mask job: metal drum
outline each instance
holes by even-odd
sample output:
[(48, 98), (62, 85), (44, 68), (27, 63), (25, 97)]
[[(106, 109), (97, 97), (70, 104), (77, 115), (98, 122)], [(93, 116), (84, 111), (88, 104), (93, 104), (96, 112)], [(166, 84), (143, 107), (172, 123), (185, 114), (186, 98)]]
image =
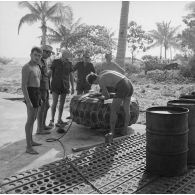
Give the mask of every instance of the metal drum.
[(195, 95), (181, 95), (179, 98), (179, 99), (186, 100), (195, 101)]
[(146, 110), (146, 170), (151, 173), (160, 175), (165, 176), (173, 176), (180, 175), (184, 174), (187, 170), (187, 163), (188, 141), (188, 114), (189, 110), (187, 108), (173, 107), (151, 107)]
[(195, 101), (185, 100), (172, 100), (174, 101), (169, 101), (167, 104), (167, 106), (180, 107), (184, 107), (189, 109), (188, 120), (189, 135), (188, 138), (188, 145), (189, 149), (188, 154), (188, 164), (195, 164)]
[[(100, 95), (86, 94), (82, 96), (75, 96), (71, 99), (70, 106), (70, 110), (71, 118), (72, 118), (74, 122), (90, 127), (95, 128), (100, 128), (105, 129), (109, 128), (110, 116), (110, 109), (111, 103), (105, 104), (103, 98), (102, 100)], [(139, 106), (138, 101), (134, 98), (132, 96), (131, 101), (130, 109), (131, 115), (129, 125), (136, 123), (137, 120), (139, 115)], [(124, 127), (124, 119), (125, 115), (123, 107), (121, 106), (120, 110), (117, 114), (116, 128), (119, 128)]]

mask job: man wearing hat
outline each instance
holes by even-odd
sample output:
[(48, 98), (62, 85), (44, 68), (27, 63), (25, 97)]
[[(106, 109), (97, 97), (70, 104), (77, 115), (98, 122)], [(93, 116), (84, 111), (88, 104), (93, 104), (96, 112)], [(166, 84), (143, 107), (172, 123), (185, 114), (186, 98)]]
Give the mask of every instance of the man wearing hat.
[(83, 61), (78, 62), (74, 67), (74, 71), (77, 71), (77, 86), (76, 91), (77, 89), (77, 95), (80, 95), (84, 93), (88, 93), (88, 92), (91, 88), (91, 86), (88, 82), (87, 84), (86, 77), (87, 75), (92, 72), (95, 73), (95, 69), (92, 63), (90, 63), (90, 57), (88, 53), (85, 53), (83, 56)]
[(41, 107), (39, 107), (37, 118), (37, 134), (48, 134), (51, 132), (47, 131), (46, 130), (52, 129), (44, 123), (46, 123), (47, 112), (50, 106), (49, 105), (49, 96), (50, 80), (49, 75), (47, 62), (45, 61), (55, 52), (51, 51), (54, 49), (51, 46), (47, 45), (43, 46), (42, 47), (43, 52), (42, 57), (39, 66), (41, 71), (40, 90), (41, 94), (41, 98), (42, 102)]

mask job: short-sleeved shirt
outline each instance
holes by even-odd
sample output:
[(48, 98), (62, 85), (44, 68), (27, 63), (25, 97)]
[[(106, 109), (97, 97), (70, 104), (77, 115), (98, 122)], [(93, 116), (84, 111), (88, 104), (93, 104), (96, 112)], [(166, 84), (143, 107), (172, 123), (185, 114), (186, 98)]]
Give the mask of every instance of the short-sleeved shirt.
[(73, 70), (72, 63), (70, 62), (64, 62), (60, 59), (55, 59), (57, 60), (54, 60), (51, 66), (52, 74), (51, 87), (51, 91), (52, 91), (58, 94), (70, 93), (69, 92), (70, 83), (69, 85), (70, 78), (70, 74)]
[(43, 59), (41, 59), (41, 64), (39, 65), (41, 72), (40, 88), (42, 90), (49, 90), (49, 82), (48, 69), (46, 61)]
[(86, 65), (84, 65), (84, 62), (78, 62), (74, 67), (74, 71), (78, 70), (77, 71), (77, 90), (82, 89), (88, 90), (91, 89), (91, 85), (88, 84), (86, 80), (86, 76), (90, 73), (93, 72), (95, 73), (95, 69), (92, 63), (86, 63)]

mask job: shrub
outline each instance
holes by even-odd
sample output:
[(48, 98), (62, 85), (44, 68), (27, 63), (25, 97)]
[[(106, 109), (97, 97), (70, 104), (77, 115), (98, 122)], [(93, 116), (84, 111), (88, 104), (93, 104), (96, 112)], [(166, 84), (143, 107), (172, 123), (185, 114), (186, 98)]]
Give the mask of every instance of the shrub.
[(168, 63), (169, 61), (165, 59), (160, 59), (156, 56), (146, 55), (142, 57), (143, 62), (144, 60), (145, 68), (145, 73), (146, 75), (148, 71), (155, 70), (163, 70)]
[(0, 63), (4, 65), (6, 65), (11, 62), (13, 61), (13, 59), (4, 57), (0, 57)]
[(140, 73), (141, 71), (140, 65), (137, 63), (132, 64), (130, 63), (125, 62), (125, 70), (128, 74), (132, 75), (130, 74), (136, 73)]
[(182, 74), (182, 76), (187, 78), (192, 77), (192, 72), (190, 67), (188, 66), (181, 66), (179, 72), (181, 76)]
[(189, 60), (187, 68), (190, 70), (191, 74), (191, 76), (195, 78), (195, 56), (194, 56)]
[(153, 80), (155, 82), (177, 82), (175, 83), (183, 82), (187, 79), (181, 75), (180, 76), (180, 71), (178, 70), (155, 70), (148, 72), (147, 77), (147, 78)]

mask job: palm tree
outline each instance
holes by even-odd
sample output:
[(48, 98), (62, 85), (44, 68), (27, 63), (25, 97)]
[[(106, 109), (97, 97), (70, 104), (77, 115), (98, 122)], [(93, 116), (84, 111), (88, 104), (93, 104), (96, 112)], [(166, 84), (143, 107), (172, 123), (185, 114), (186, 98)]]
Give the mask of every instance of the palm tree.
[(65, 6), (61, 3), (60, 2), (53, 4), (51, 2), (45, 1), (35, 1), (33, 2), (23, 1), (18, 3), (20, 7), (25, 8), (27, 8), (30, 12), (21, 18), (18, 27), (18, 35), (22, 25), (25, 23), (32, 24), (39, 21), (41, 22), (41, 28), (42, 32), (41, 41), (41, 45), (45, 45), (46, 43), (47, 27), (48, 29), (47, 22), (49, 21), (53, 23), (58, 23), (65, 21), (67, 16), (69, 16), (72, 11), (70, 7), (69, 6)]
[(75, 44), (78, 40), (80, 38), (83, 36), (83, 29), (84, 24), (81, 23), (81, 18), (77, 19), (74, 23), (73, 14), (74, 13), (70, 13), (70, 14), (64, 23), (60, 25), (55, 25), (55, 29), (53, 28), (49, 28), (48, 26), (48, 31), (51, 33), (47, 36), (50, 43), (60, 43), (60, 48), (72, 49), (70, 48), (75, 45)]
[(179, 44), (177, 42), (177, 38), (176, 33), (178, 29), (180, 26), (175, 27), (171, 27), (170, 24), (171, 22), (168, 23), (163, 21), (162, 23), (157, 23), (157, 30), (155, 30), (149, 31), (149, 35), (156, 41), (146, 49), (149, 49), (155, 47), (160, 46), (160, 58), (162, 58), (162, 49), (164, 46), (165, 60), (166, 58), (166, 54), (168, 49), (175, 48), (179, 48)]
[(117, 50), (116, 61), (118, 63), (123, 67), (124, 67), (124, 62), (126, 49), (127, 35), (128, 20), (129, 6), (129, 1), (122, 1), (122, 6), (121, 10), (120, 23), (119, 34)]

